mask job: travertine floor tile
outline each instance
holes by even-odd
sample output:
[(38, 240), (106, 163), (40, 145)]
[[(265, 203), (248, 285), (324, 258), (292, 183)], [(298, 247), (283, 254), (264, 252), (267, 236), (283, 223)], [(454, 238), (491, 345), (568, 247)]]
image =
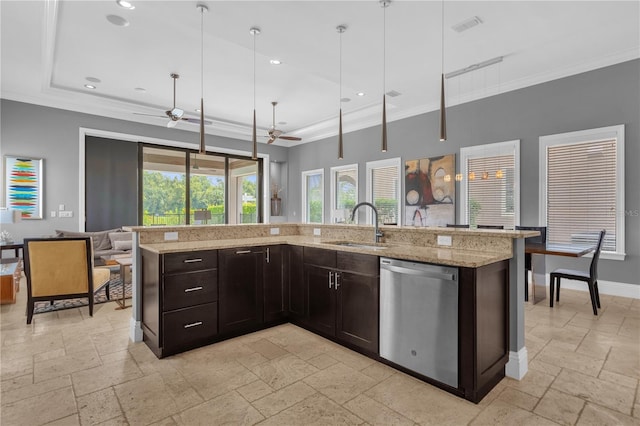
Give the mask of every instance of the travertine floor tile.
[(584, 400), (578, 398), (553, 389), (549, 389), (535, 409), (534, 413), (547, 418), (558, 423), (565, 425), (574, 425), (585, 404)]
[(165, 418), (182, 411), (182, 407), (177, 406), (172, 395), (159, 374), (153, 374), (115, 386), (115, 392), (128, 422), (132, 425), (152, 423)]
[(342, 404), (360, 394), (375, 385), (377, 381), (341, 363), (338, 363), (305, 378), (304, 382), (329, 398), (340, 404)]
[(499, 400), (510, 404), (528, 411), (532, 411), (535, 406), (538, 403), (539, 399), (531, 395), (509, 387), (506, 387), (503, 391), (497, 398)]
[(502, 381), (505, 385), (540, 398), (543, 395), (554, 380), (554, 376), (535, 370), (530, 370), (521, 381), (520, 381), (506, 377)]
[(79, 417), (77, 414), (75, 414), (70, 416), (51, 422), (47, 423), (46, 426), (80, 426), (81, 424)]
[(255, 342), (249, 343), (246, 346), (270, 360), (284, 355), (289, 353), (281, 347), (275, 344), (270, 341), (265, 339), (262, 339)]
[(247, 400), (247, 401), (252, 402), (265, 396), (273, 392), (274, 391), (271, 387), (261, 380), (257, 380), (252, 382), (237, 389), (237, 392)]
[(312, 358), (307, 360), (308, 363), (321, 370), (326, 368), (339, 362), (338, 361), (325, 353), (316, 356)]
[(252, 405), (258, 409), (265, 417), (273, 416), (281, 411), (294, 405), (312, 395), (317, 391), (303, 382), (297, 382), (253, 402)]
[(595, 404), (587, 403), (577, 423), (577, 426), (623, 426), (637, 426), (640, 422), (637, 418), (633, 418), (623, 414)]
[(363, 423), (363, 420), (353, 414), (349, 411), (320, 394), (316, 394), (264, 421), (260, 426), (270, 426), (297, 425), (302, 423), (306, 426), (339, 425), (358, 425)]
[(622, 387), (603, 380), (570, 370), (563, 370), (552, 385), (552, 388), (575, 396), (590, 402), (596, 403), (626, 414), (631, 414), (631, 410), (633, 403), (634, 395), (628, 388)]
[(637, 351), (635, 353), (625, 348), (612, 347), (608, 357), (604, 365), (604, 369), (630, 377), (637, 379), (640, 379), (640, 358)]
[(65, 356), (34, 363), (34, 382), (36, 383), (53, 378), (96, 367), (101, 365), (101, 360), (97, 353), (92, 349), (86, 351), (73, 353)]
[(114, 418), (122, 417), (123, 413), (113, 388), (108, 388), (93, 393), (78, 397), (77, 402), (81, 423), (87, 425), (92, 425), (102, 423)]
[(52, 421), (62, 419), (77, 413), (76, 402), (71, 386), (32, 397), (4, 405), (3, 403), (0, 418), (0, 422), (4, 425), (42, 425)]
[(256, 366), (251, 368), (252, 372), (274, 389), (280, 389), (286, 386), (304, 378), (318, 371), (318, 369), (297, 357), (292, 355), (287, 355)]
[(0, 379), (2, 382), (26, 375), (31, 375), (32, 377), (34, 372), (33, 363), (33, 357), (29, 356), (16, 358), (12, 360), (6, 360), (3, 358), (0, 364)]
[(73, 385), (77, 396), (85, 395), (103, 389), (142, 377), (143, 375), (134, 360), (126, 360), (123, 362), (116, 362), (76, 372), (71, 374)]
[(6, 382), (2, 382), (2, 398), (1, 400), (3, 405), (26, 399), (52, 391), (68, 387), (72, 385), (69, 375), (54, 378), (49, 380), (33, 384), (31, 375), (23, 376), (23, 377), (28, 379), (28, 384), (21, 386), (12, 386)]
[(414, 425), (414, 422), (410, 420), (398, 413), (392, 410), (386, 406), (364, 395), (360, 395), (344, 404), (344, 407), (348, 409), (359, 417), (366, 421), (367, 424), (383, 426), (397, 426)]
[(568, 350), (555, 346), (547, 346), (537, 355), (535, 359), (552, 365), (559, 366), (563, 368), (575, 370), (592, 376), (597, 376), (602, 368), (605, 360), (595, 359), (587, 355), (580, 354), (572, 350)]
[(513, 406), (497, 399), (484, 410), (469, 424), (472, 425), (498, 425), (511, 426), (515, 425), (522, 426), (557, 426), (557, 424), (551, 421), (525, 410)]
[(204, 425), (202, 426), (217, 425), (252, 425), (257, 423), (264, 419), (262, 415), (236, 392), (231, 392), (186, 410), (174, 417), (178, 424), (189, 426)]

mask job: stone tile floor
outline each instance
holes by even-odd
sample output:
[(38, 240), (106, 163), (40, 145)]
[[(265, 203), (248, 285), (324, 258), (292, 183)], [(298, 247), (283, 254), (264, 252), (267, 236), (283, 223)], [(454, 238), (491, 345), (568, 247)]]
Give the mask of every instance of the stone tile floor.
[(95, 306), (94, 317), (89, 317), (87, 307), (36, 315), (31, 326), (25, 322), (26, 289), (23, 277), (16, 305), (2, 305), (0, 312), (1, 425), (150, 425), (256, 425), (326, 425), (341, 424), (400, 425), (571, 425), (640, 424), (640, 300), (602, 295), (602, 315), (593, 316), (587, 292), (563, 290), (561, 303), (551, 310), (547, 304), (526, 305), (526, 342), (530, 362), (528, 375), (521, 381), (506, 378), (479, 404), (472, 404), (290, 324), (283, 325), (160, 360), (142, 343), (129, 342), (128, 331), (131, 310), (115, 310), (115, 302)]

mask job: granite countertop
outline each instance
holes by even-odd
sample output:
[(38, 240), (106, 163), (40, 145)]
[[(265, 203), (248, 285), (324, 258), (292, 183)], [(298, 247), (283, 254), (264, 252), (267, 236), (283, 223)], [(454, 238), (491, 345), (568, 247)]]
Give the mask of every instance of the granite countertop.
[(335, 239), (306, 236), (273, 236), (265, 237), (214, 240), (202, 241), (170, 242), (147, 244), (141, 244), (139, 248), (160, 254), (190, 251), (284, 244), (312, 247), (364, 254), (452, 266), (469, 267), (473, 268), (483, 266), (510, 258), (510, 255), (471, 250), (466, 250), (437, 247), (426, 247), (404, 244), (376, 244), (369, 242), (356, 242), (365, 246), (356, 247), (337, 245)]

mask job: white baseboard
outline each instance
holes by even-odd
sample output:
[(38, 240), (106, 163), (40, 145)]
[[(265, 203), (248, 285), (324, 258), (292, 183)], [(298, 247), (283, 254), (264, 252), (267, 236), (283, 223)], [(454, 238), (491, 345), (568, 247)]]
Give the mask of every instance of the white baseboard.
[[(635, 284), (614, 282), (610, 281), (598, 280), (598, 287), (599, 293), (609, 295), (640, 299), (640, 285)], [(585, 282), (572, 280), (563, 278), (561, 282), (561, 288), (569, 289), (588, 292), (588, 287)], [(549, 288), (550, 278), (549, 273), (545, 278), (545, 285)]]
[(130, 319), (130, 340), (133, 342), (142, 342), (143, 340), (143, 334), (140, 321), (136, 321), (132, 316)]
[(517, 380), (521, 380), (526, 374), (528, 370), (528, 352), (526, 347), (522, 347), (518, 352), (510, 351), (509, 354), (509, 360), (505, 367), (505, 375), (512, 378)]

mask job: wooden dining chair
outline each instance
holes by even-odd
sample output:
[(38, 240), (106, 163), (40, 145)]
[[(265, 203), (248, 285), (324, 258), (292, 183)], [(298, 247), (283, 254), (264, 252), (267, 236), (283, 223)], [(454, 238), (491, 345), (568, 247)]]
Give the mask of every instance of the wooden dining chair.
[(504, 226), (502, 225), (482, 225), (478, 224), (477, 227), (477, 229), (504, 229)]
[[(541, 232), (539, 236), (525, 238), (528, 242), (542, 244), (546, 244), (546, 236), (547, 226), (516, 226), (515, 230), (533, 230)], [(529, 271), (532, 271), (532, 253), (525, 253), (525, 301), (528, 301), (529, 289)]]
[(467, 228), (471, 227), (467, 224), (448, 224), (450, 223), (446, 224), (446, 227), (451, 228)]
[(564, 269), (555, 269), (550, 275), (550, 307), (554, 307), (554, 283), (555, 285), (556, 301), (559, 301), (561, 279), (564, 278), (574, 280), (583, 281), (587, 283), (589, 290), (594, 315), (597, 315), (597, 309), (601, 307), (600, 303), (597, 276), (597, 267), (606, 230), (601, 230), (598, 241), (590, 266), (589, 271), (584, 271)]

